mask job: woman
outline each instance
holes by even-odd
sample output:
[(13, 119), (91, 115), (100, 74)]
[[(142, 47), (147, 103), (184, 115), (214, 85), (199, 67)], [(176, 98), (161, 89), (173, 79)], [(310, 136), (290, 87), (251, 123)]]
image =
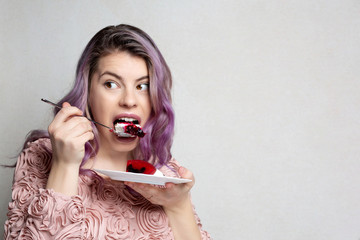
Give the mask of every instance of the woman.
[[(164, 59), (152, 39), (140, 29), (127, 25), (105, 27), (91, 39), (79, 60), (74, 88), (60, 102), (62, 109), (55, 109), (55, 116), (47, 131), (33, 131), (27, 140), (16, 166), (12, 196), (13, 200), (9, 205), (8, 219), (5, 224), (5, 239), (21, 238), (48, 239), (210, 239), (208, 233), (202, 230), (200, 222), (192, 206), (189, 192), (194, 184), (194, 177), (190, 171), (180, 166), (172, 157), (170, 152), (174, 128), (174, 119), (170, 91), (172, 83), (170, 71)], [(125, 171), (128, 159), (142, 159), (150, 162), (162, 171), (165, 175), (190, 179), (192, 182), (180, 184), (167, 183), (165, 188), (139, 183), (113, 181), (105, 176), (96, 174), (92, 169), (103, 169)], [(86, 118), (90, 118), (107, 126), (113, 126), (115, 120), (138, 121), (146, 134), (144, 138), (125, 138), (117, 136), (104, 127), (94, 125)]]

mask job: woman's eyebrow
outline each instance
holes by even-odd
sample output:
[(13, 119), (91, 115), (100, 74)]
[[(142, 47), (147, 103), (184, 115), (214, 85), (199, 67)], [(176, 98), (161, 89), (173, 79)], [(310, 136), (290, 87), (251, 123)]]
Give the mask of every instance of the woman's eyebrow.
[(122, 80), (123, 78), (120, 76), (112, 72), (106, 71), (100, 75), (99, 78), (100, 78), (105, 75), (110, 75), (118, 79), (118, 80)]
[[(107, 71), (106, 71), (100, 75), (99, 78), (100, 78), (105, 75), (110, 75), (116, 78), (121, 81), (123, 80), (123, 78), (115, 73)], [(141, 80), (149, 78), (149, 77), (150, 76), (146, 75), (144, 76), (143, 76), (135, 80), (136, 81), (141, 81)]]
[(141, 77), (135, 80), (136, 81), (140, 81), (145, 79), (149, 79), (149, 76), (147, 75), (142, 77)]

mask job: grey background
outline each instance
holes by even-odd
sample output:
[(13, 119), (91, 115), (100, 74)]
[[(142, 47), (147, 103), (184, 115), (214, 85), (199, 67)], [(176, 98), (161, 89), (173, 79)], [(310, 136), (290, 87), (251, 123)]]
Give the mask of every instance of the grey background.
[[(46, 129), (52, 117), (50, 107), (40, 101), (40, 97), (57, 101), (67, 92), (73, 81), (76, 63), (85, 45), (96, 32), (107, 25), (126, 23), (140, 27), (151, 35), (168, 61), (174, 77), (174, 105), (176, 112), (176, 131), (173, 154), (182, 164), (193, 171), (197, 180), (193, 192), (193, 199), (204, 226), (215, 239), (282, 239), (339, 240), (360, 238), (360, 173), (360, 115), (359, 111), (360, 97), (359, 67), (360, 57), (360, 0), (320, 0), (284, 1), (280, 0), (178, 1), (68, 1), (0, 1), (0, 89), (1, 131), (0, 158), (2, 163), (12, 163), (29, 131), (36, 128)], [(0, 204), (1, 233), (11, 195), (12, 169), (0, 168), (1, 199)], [(195, 124), (195, 128), (189, 128), (189, 124)]]

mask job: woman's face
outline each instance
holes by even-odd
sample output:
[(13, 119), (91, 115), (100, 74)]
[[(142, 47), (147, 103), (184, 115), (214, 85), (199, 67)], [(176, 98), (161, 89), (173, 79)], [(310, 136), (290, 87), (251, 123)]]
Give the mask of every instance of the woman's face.
[[(99, 59), (98, 66), (91, 79), (91, 84), (89, 92), (89, 106), (94, 120), (101, 123), (112, 127), (115, 120), (121, 118), (131, 118), (139, 121), (140, 126), (144, 126), (149, 117), (151, 112), (151, 108), (149, 90), (149, 75), (145, 60), (137, 56), (133, 56), (126, 52), (116, 52)], [(108, 150), (112, 152), (128, 152), (133, 150), (137, 145), (139, 141), (138, 137), (132, 138), (120, 138), (106, 128), (98, 126), (100, 141), (100, 150)]]

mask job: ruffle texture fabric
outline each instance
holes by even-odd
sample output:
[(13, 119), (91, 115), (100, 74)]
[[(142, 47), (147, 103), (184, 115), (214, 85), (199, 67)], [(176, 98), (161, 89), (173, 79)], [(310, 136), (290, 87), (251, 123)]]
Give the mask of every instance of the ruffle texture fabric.
[[(137, 240), (162, 239), (167, 240), (174, 239), (167, 217), (162, 207), (151, 203), (141, 196), (130, 192), (123, 182), (105, 179), (102, 185), (99, 180), (82, 175), (79, 178), (78, 195), (70, 197), (45, 188), (51, 165), (51, 144), (49, 139), (40, 139), (29, 144), (19, 157), (15, 171), (12, 195), (13, 201), (8, 204), (8, 219), (5, 223), (4, 239), (35, 239), (39, 240), (56, 239), (91, 239), (95, 240), (102, 239), (109, 240), (132, 239)], [(160, 170), (167, 176), (176, 177), (176, 170), (179, 166), (175, 160), (171, 160), (168, 167), (164, 166)], [(202, 235), (202, 239), (210, 239), (209, 234), (203, 230), (199, 219), (194, 210), (196, 220)]]

